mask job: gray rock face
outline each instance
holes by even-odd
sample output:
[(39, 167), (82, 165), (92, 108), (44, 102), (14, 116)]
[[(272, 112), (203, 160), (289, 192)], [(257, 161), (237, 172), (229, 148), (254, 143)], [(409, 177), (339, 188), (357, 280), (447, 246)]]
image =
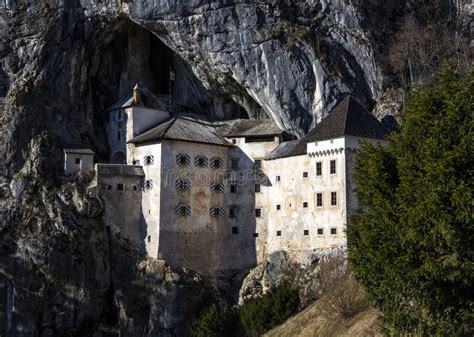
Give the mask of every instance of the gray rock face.
[[(374, 26), (384, 21), (383, 32), (390, 32), (394, 25), (387, 19), (397, 14), (399, 5), (379, 5), (356, 0), (326, 1), (267, 1), (261, 2), (229, 1), (62, 1), (58, 0), (43, 2), (9, 0), (0, 4), (0, 50), (1, 60), (0, 82), (8, 88), (7, 105), (3, 114), (2, 151), (8, 162), (3, 169), (10, 173), (18, 171), (24, 163), (23, 153), (33, 135), (47, 129), (59, 143), (52, 150), (50, 160), (53, 167), (59, 167), (59, 146), (66, 141), (90, 144), (104, 158), (107, 150), (104, 134), (104, 109), (138, 81), (165, 90), (170, 65), (177, 73), (173, 94), (174, 108), (197, 111), (223, 117), (241, 113), (232, 100), (243, 106), (251, 118), (271, 117), (280, 125), (300, 137), (337, 103), (343, 93), (352, 91), (361, 101), (370, 102), (380, 95), (383, 81), (378, 55), (381, 48), (378, 36), (381, 32), (374, 33)], [(171, 57), (165, 53), (149, 53), (155, 47), (150, 31), (175, 53)]]

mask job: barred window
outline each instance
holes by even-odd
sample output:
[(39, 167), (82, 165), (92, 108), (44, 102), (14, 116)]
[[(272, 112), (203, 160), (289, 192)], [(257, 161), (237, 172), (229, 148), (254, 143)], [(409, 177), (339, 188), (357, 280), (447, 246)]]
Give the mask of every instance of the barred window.
[(223, 217), (224, 215), (224, 209), (219, 207), (214, 207), (210, 208), (210, 216), (213, 217)]
[(177, 190), (190, 190), (191, 186), (191, 182), (189, 180), (185, 179), (177, 179), (175, 185)]
[(147, 179), (149, 180), (145, 180), (144, 187), (145, 190), (148, 190), (153, 188), (153, 180), (151, 179)]
[(152, 155), (146, 155), (148, 156), (144, 156), (144, 165), (153, 165), (154, 163), (154, 156)]
[(208, 159), (206, 157), (202, 156), (196, 156), (194, 160), (194, 165), (198, 167), (207, 167), (208, 165)]
[(211, 192), (218, 193), (223, 193), (224, 191), (224, 184), (222, 183), (212, 182), (210, 187), (211, 191)]
[(189, 205), (181, 204), (177, 206), (176, 207), (176, 215), (181, 216), (190, 216), (191, 212), (191, 208)]
[(191, 162), (190, 159), (189, 155), (185, 154), (178, 154), (176, 157), (176, 164), (180, 165), (181, 166), (189, 166)]
[(222, 159), (216, 157), (211, 159), (211, 167), (215, 169), (223, 168), (224, 167), (224, 163)]

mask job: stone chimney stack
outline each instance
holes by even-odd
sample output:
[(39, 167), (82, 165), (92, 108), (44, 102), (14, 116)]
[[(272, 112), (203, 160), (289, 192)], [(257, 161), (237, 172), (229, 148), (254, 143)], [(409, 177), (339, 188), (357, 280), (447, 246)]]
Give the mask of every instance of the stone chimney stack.
[(137, 83), (133, 90), (133, 103), (135, 104), (139, 104), (141, 100), (141, 92), (138, 83)]

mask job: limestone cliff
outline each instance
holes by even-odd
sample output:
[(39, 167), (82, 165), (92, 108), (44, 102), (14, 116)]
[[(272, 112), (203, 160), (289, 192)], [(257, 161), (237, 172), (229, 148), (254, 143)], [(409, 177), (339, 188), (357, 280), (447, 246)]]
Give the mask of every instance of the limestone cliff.
[[(270, 117), (293, 134), (301, 136), (337, 103), (344, 92), (351, 92), (369, 106), (381, 95), (385, 78), (383, 61), (389, 41), (404, 14), (410, 11), (410, 1), (346, 0), (268, 0), (264, 1), (210, 0), (43, 0), (1, 0), (0, 5), (0, 96), (6, 96), (5, 105), (0, 105), (0, 336), (115, 336), (179, 336), (187, 334), (190, 321), (201, 304), (218, 293), (207, 282), (191, 272), (170, 270), (161, 262), (147, 260), (123, 241), (110, 235), (97, 216), (101, 206), (84, 188), (88, 178), (73, 182), (58, 178), (62, 160), (62, 146), (77, 142), (92, 147), (100, 160), (107, 157), (104, 110), (140, 81), (157, 93), (172, 94), (171, 109), (198, 112), (224, 117), (247, 114), (252, 118)], [(177, 74), (174, 82), (170, 77), (170, 68)]]

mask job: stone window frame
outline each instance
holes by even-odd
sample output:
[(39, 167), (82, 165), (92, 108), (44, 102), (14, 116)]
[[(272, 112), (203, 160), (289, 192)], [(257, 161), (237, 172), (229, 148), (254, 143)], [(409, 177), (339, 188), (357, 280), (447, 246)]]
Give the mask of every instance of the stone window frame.
[[(236, 157), (232, 157), (234, 158), (231, 158), (231, 164), (230, 166), (232, 170), (239, 170), (240, 159)], [(235, 165), (233, 164), (236, 163)]]
[(331, 207), (337, 207), (338, 205), (337, 191), (331, 191), (331, 199), (330, 203)]
[(178, 216), (182, 216), (187, 217), (191, 215), (191, 208), (189, 205), (185, 204), (178, 204), (175, 209), (175, 214)]
[[(322, 208), (324, 205), (324, 197), (323, 192), (317, 192), (316, 195), (316, 207), (318, 208)], [(319, 202), (320, 200), (320, 204)]]
[(224, 167), (224, 164), (223, 160), (219, 157), (212, 157), (210, 161), (210, 167), (214, 169), (220, 169)]
[(237, 219), (238, 217), (238, 207), (234, 206), (229, 206), (228, 211), (228, 217), (232, 219)]
[(176, 164), (179, 166), (190, 166), (191, 162), (190, 160), (190, 156), (184, 153), (178, 153), (180, 154), (176, 155)]
[(337, 164), (336, 159), (332, 159), (331, 158), (330, 163), (329, 167), (330, 165), (329, 171), (330, 175), (335, 176), (333, 175), (337, 175)]
[(322, 177), (323, 175), (323, 168), (322, 161), (318, 161), (317, 163), (316, 161), (316, 177)]

